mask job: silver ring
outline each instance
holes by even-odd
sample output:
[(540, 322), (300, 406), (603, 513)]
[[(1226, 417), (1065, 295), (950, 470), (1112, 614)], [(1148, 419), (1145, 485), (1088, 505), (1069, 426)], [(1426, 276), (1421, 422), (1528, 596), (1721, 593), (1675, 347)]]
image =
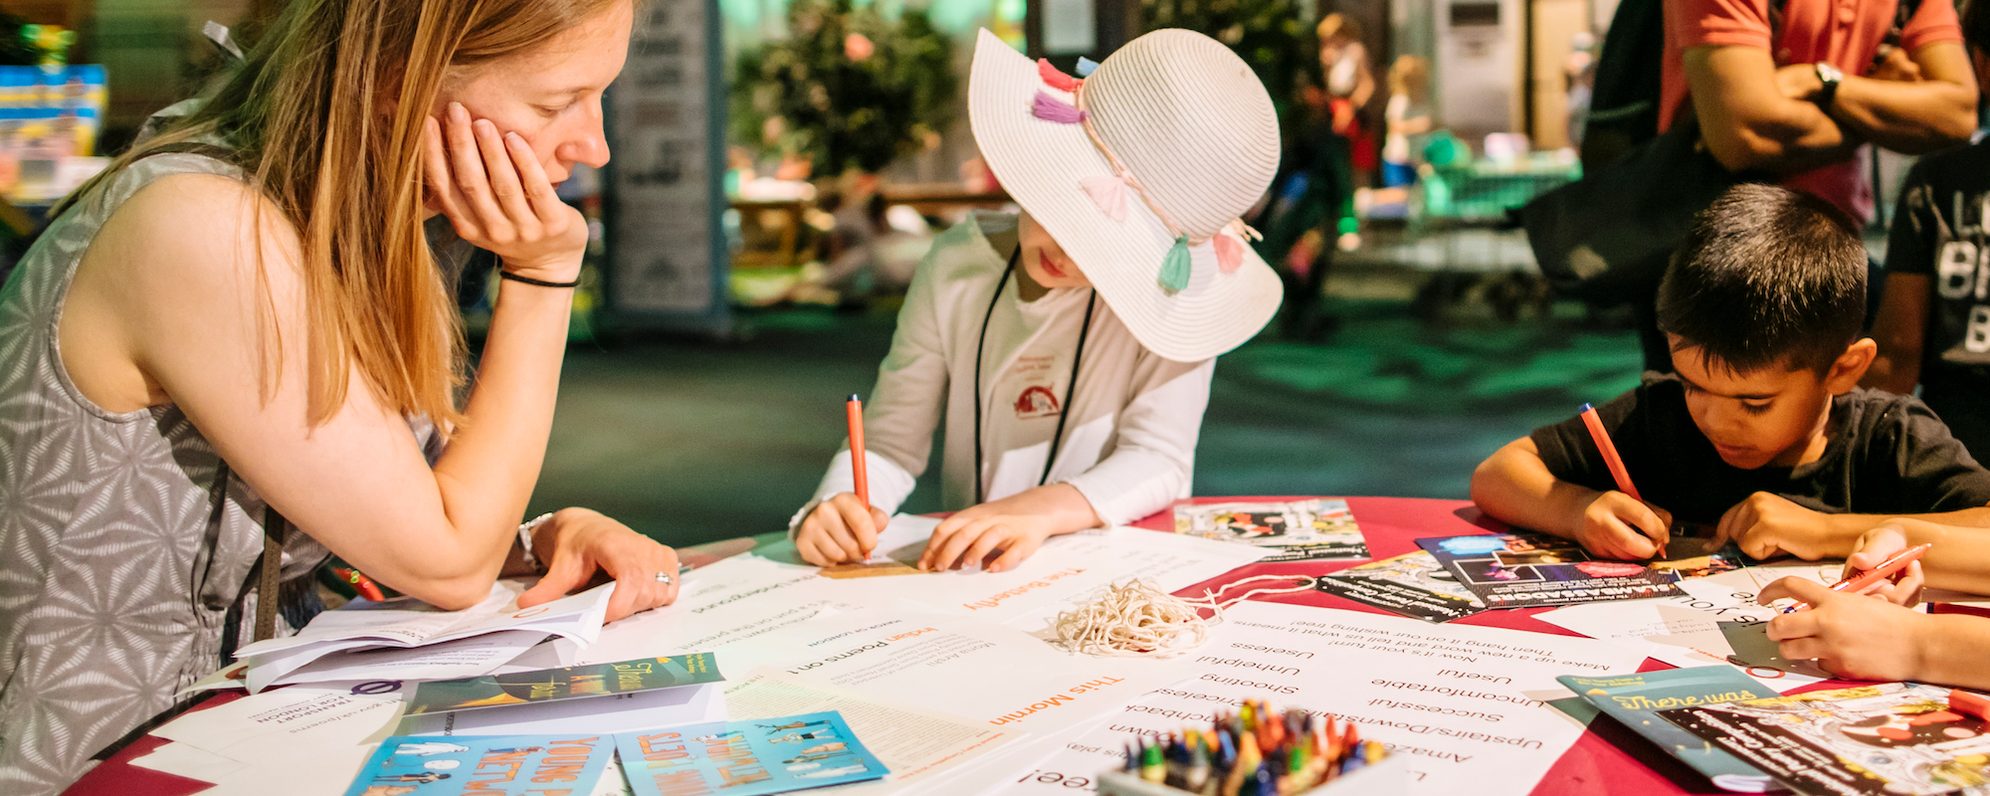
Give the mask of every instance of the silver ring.
[(674, 582), (674, 578), (669, 573), (659, 572), (654, 575), (656, 581), (660, 584), (665, 585), (669, 585)]

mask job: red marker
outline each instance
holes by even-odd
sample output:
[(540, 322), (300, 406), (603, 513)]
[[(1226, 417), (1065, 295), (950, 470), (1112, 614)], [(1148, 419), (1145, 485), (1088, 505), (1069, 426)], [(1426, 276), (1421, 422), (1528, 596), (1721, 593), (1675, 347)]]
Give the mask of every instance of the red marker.
[(1602, 423), (1599, 415), (1592, 405), (1585, 403), (1580, 410), (1580, 415), (1613, 477), (1619, 491), (1642, 502), (1642, 498), (1632, 482), (1627, 470)]
[(376, 583), (356, 569), (336, 566), (333, 570), (333, 575), (349, 583), (358, 595), (370, 601), (380, 602), (386, 599), (383, 591)]

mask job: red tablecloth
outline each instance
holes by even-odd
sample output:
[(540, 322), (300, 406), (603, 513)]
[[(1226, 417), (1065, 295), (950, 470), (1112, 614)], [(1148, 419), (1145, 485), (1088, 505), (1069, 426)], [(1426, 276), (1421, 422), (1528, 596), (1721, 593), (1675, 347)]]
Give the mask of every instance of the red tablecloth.
[[(1562, 758), (1533, 791), (1536, 796), (1585, 795), (1598, 792), (1650, 794), (1723, 793), (1688, 768), (1607, 718), (1598, 720)], [(1482, 518), (1469, 502), (1425, 499), (1349, 498), (1349, 504), (1375, 559), (1416, 551), (1414, 539), (1495, 530), (1500, 526)], [(205, 784), (128, 764), (131, 759), (149, 753), (164, 741), (148, 736), (99, 766), (70, 789), (72, 793), (111, 793), (138, 796), (178, 796), (198, 792)], [(1194, 594), (1246, 576), (1265, 574), (1323, 574), (1361, 562), (1292, 562), (1251, 565), (1183, 591)], [(1543, 608), (1491, 611), (1461, 619), (1460, 623), (1564, 635), (1576, 634), (1532, 618)], [(1348, 610), (1387, 613), (1375, 608), (1317, 592), (1265, 595), (1261, 599)], [(1172, 529), (1172, 516), (1166, 512), (1137, 524), (1162, 531)], [(213, 695), (202, 707), (210, 707), (239, 697), (239, 691)], [(1206, 498), (1195, 502), (1292, 499), (1290, 498)], [(1668, 668), (1663, 664), (1646, 660), (1645, 670)]]
[[(1588, 796), (1595, 793), (1677, 794), (1682, 793), (1724, 794), (1695, 772), (1608, 717), (1598, 719), (1532, 791), (1535, 796)], [(1485, 518), (1467, 501), (1391, 498), (1347, 498), (1375, 560), (1417, 551), (1415, 539), (1502, 530), (1504, 526)], [(1180, 592), (1194, 595), (1238, 579), (1260, 574), (1322, 574), (1366, 562), (1310, 562), (1262, 563), (1242, 568)], [(1533, 618), (1545, 608), (1489, 611), (1455, 621), (1468, 624), (1573, 636), (1578, 634)], [(1254, 599), (1384, 614), (1389, 612), (1322, 592), (1261, 595)], [(1144, 528), (1172, 530), (1172, 516), (1155, 516), (1137, 523)], [(1260, 498), (1202, 498), (1195, 503), (1298, 499), (1286, 497)], [(1672, 667), (1647, 658), (1641, 672)]]

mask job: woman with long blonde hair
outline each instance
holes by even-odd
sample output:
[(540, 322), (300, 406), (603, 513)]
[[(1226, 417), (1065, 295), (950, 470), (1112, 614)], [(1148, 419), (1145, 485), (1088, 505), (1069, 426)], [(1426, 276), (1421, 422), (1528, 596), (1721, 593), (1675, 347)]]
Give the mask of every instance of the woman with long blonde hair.
[[(610, 620), (674, 599), (675, 553), (597, 513), (572, 509), (520, 526), (547, 444), (586, 224), (552, 189), (578, 164), (605, 164), (601, 95), (623, 66), (634, 15), (632, 0), (294, 0), (217, 90), (189, 105), (69, 201), (0, 293), (0, 792), (56, 791), (84, 772), (89, 757), (171, 707), (174, 692), (220, 667), (240, 645), (302, 625), (316, 603), (306, 575), (334, 553), (396, 590), (447, 609), (482, 602), (501, 571), (544, 560), (548, 574), (519, 601), (536, 605), (582, 585), (600, 569), (617, 580)], [(446, 274), (425, 231), (494, 252), (504, 277), (474, 381), (464, 395), (465, 343)]]

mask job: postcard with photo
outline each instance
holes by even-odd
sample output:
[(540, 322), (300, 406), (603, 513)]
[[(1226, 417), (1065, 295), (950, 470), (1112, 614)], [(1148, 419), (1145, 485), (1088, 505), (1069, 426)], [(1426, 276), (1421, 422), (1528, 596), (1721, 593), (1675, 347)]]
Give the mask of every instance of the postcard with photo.
[(1990, 792), (1990, 722), (1951, 710), (1946, 699), (1950, 689), (1911, 683), (1884, 684), (1661, 711), (1658, 715), (1771, 775), (1794, 790), (1808, 794), (1858, 794), (1916, 796), (1964, 791), (1974, 793)]
[(1282, 503), (1215, 503), (1178, 506), (1175, 511), (1177, 533), (1224, 541), (1246, 543), (1276, 550), (1262, 560), (1268, 562), (1311, 560), (1367, 559), (1370, 554), (1364, 538), (1344, 499), (1312, 499)]
[(1318, 587), (1321, 591), (1406, 616), (1433, 622), (1445, 622), (1486, 611), (1486, 605), (1467, 589), (1428, 552), (1419, 551), (1353, 567), (1319, 578)]
[(1680, 595), (1677, 571), (1656, 569), (1648, 563), (1594, 560), (1575, 542), (1554, 537), (1532, 534), (1462, 536), (1419, 539), (1416, 543), (1431, 554), (1490, 608), (1536, 607)]

